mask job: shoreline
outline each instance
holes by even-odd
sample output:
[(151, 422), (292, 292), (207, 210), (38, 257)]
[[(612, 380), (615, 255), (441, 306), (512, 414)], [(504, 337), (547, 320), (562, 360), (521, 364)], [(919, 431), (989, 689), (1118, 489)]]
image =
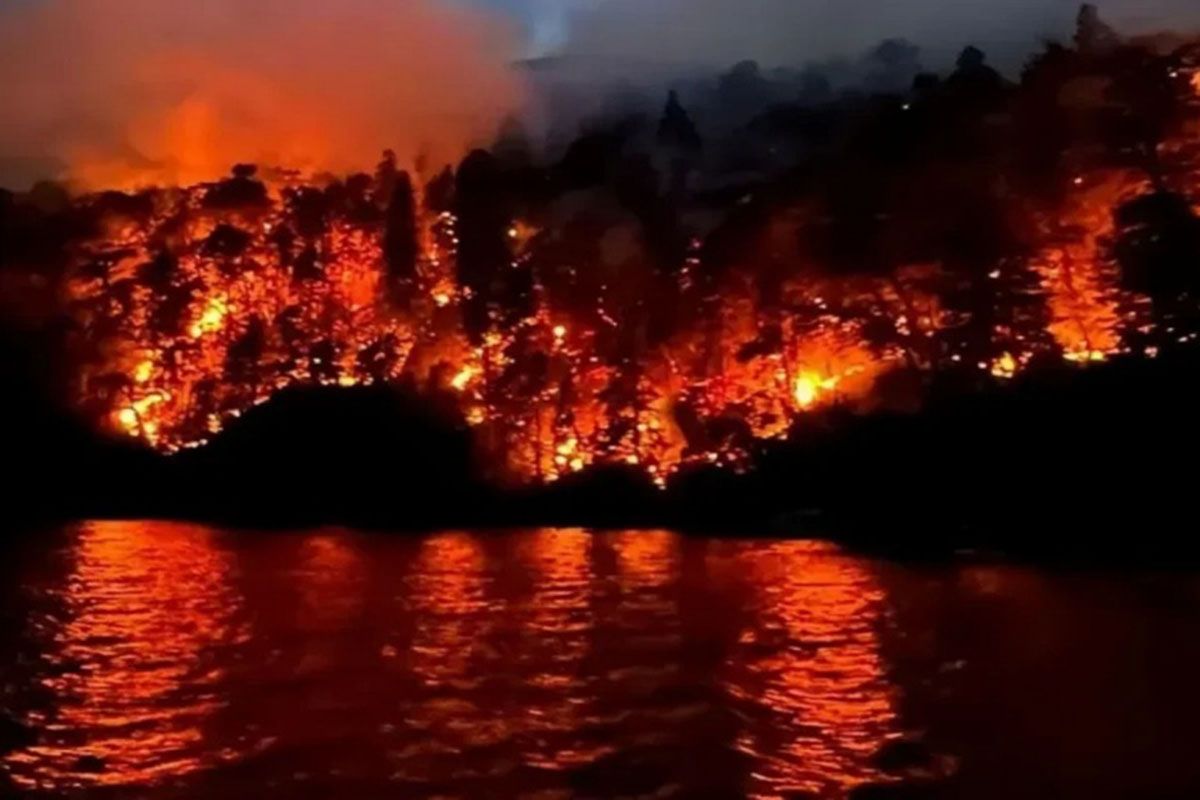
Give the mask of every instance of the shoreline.
[[(943, 555), (965, 549), (1086, 559), (1104, 552), (1142, 551), (1167, 560), (1200, 550), (1185, 534), (1191, 494), (1188, 463), (1200, 441), (1193, 414), (1200, 397), (1190, 378), (1200, 366), (1200, 352), (1184, 348), (1154, 360), (1123, 358), (1102, 365), (1047, 371), (979, 391), (935, 390), (920, 411), (857, 416), (837, 408), (806, 415), (788, 441), (762, 443), (745, 475), (713, 468), (682, 471), (661, 491), (630, 469), (598, 469), (555, 484), (504, 491), (488, 484), (471, 463), (469, 433), (442, 424), (416, 399), (381, 390), (314, 389), (286, 393), (247, 415), (207, 447), (170, 457), (91, 435), (69, 418), (46, 414), (25, 429), (25, 453), (9, 460), (18, 484), (11, 516), (30, 521), (155, 518), (272, 529), (337, 525), (402, 533), (452, 528), (488, 529), (521, 527), (668, 528), (688, 533), (790, 537), (811, 532), (855, 548), (890, 553)], [(6, 418), (27, 419), (36, 412), (12, 409)], [(405, 462), (396, 453), (416, 453)]]

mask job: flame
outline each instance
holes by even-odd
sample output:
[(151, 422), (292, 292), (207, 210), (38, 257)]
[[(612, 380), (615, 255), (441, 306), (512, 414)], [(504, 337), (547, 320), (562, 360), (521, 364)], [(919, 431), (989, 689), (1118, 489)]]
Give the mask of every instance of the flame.
[(824, 394), (834, 392), (840, 382), (840, 377), (823, 378), (819, 375), (811, 373), (805, 373), (795, 378), (793, 393), (798, 407), (805, 410), (812, 408)]
[[(528, 317), (508, 327), (492, 326), (477, 346), (468, 342), (455, 298), (470, 298), (471, 289), (457, 284), (457, 218), (446, 211), (419, 221), (424, 247), (416, 273), (419, 290), (428, 301), (401, 312), (388, 300), (380, 230), (337, 217), (306, 255), (303, 241), (282, 249), (273, 234), (293, 227), (283, 185), (271, 185), (268, 207), (217, 212), (204, 206), (204, 185), (153, 194), (155, 208), (149, 220), (112, 219), (98, 238), (80, 249), (67, 279), (74, 312), (100, 358), (83, 366), (78, 383), (80, 402), (97, 403), (101, 386), (121, 386), (106, 402), (114, 428), (169, 452), (202, 444), (242, 412), (292, 384), (359, 386), (411, 376), (424, 386), (439, 378), (461, 398), (463, 414), (514, 478), (549, 482), (603, 463), (637, 466), (660, 487), (688, 462), (744, 468), (750, 448), (744, 437), (714, 436), (679, 424), (679, 408), (685, 404), (703, 425), (737, 417), (758, 440), (786, 436), (805, 414), (832, 403), (868, 404), (878, 377), (906, 363), (929, 367), (938, 362), (939, 338), (955, 325), (936, 297), (918, 287), (938, 277), (937, 266), (906, 267), (892, 279), (821, 280), (799, 276), (784, 284), (786, 302), (801, 311), (780, 315), (740, 284), (724, 287), (709, 323), (682, 328), (671, 338), (630, 358), (605, 354), (625, 310), (602, 299), (594, 319), (557, 305), (535, 286), (539, 302)], [(1111, 207), (1137, 185), (1119, 176), (1090, 175), (1059, 224), (1088, 230), (1084, 238), (1044, 249), (1035, 260), (1053, 316), (1050, 329), (1069, 359), (1100, 359), (1120, 347), (1115, 278), (1102, 256), (1104, 237), (1111, 235)], [(162, 228), (173, 230), (177, 262), (172, 273), (150, 280)], [(243, 232), (247, 247), (236, 255), (214, 255), (206, 244), (222, 225)], [(94, 263), (111, 263), (110, 272), (132, 280), (136, 290), (118, 304), (95, 274)], [(1027, 360), (1027, 352), (1004, 351), (981, 365), (999, 378), (1013, 377)], [(867, 341), (862, 319), (888, 318), (896, 343), (881, 346)], [(773, 341), (762, 347), (766, 319), (775, 319)], [(689, 271), (704, 266), (693, 256)]]
[(222, 296), (217, 296), (209, 299), (199, 317), (189, 330), (193, 339), (197, 339), (208, 333), (213, 333), (221, 330), (228, 312), (228, 307), (226, 298)]
[(118, 413), (118, 419), (121, 425), (125, 428), (132, 434), (136, 435), (140, 424), (138, 414), (136, 410), (132, 408), (123, 408)]
[(991, 373), (998, 378), (1012, 378), (1017, 372), (1020, 366), (1018, 360), (1010, 353), (1006, 352), (993, 362), (991, 369)]
[(1109, 254), (1108, 245), (1116, 232), (1112, 209), (1149, 189), (1149, 181), (1128, 172), (1114, 170), (1094, 174), (1087, 181), (1077, 180), (1076, 185), (1081, 187), (1058, 218), (1047, 223), (1050, 228), (1080, 231), (1081, 235), (1045, 249), (1035, 257), (1036, 267), (1041, 274), (1051, 317), (1049, 331), (1060, 346), (1066, 359), (1075, 362), (1103, 361), (1122, 348), (1120, 304), (1131, 301), (1119, 289), (1118, 268)]
[(154, 361), (147, 360), (139, 363), (135, 369), (133, 377), (135, 381), (140, 384), (144, 384), (150, 381), (153, 376), (154, 370)]
[[(107, 213), (96, 237), (76, 248), (66, 271), (66, 294), (85, 357), (76, 380), (77, 400), (103, 424), (168, 452), (204, 444), (231, 419), (293, 385), (359, 386), (404, 381), (455, 392), (463, 416), (504, 475), (518, 480), (550, 482), (604, 463), (636, 466), (660, 487), (689, 463), (744, 469), (756, 440), (786, 438), (810, 413), (834, 404), (865, 410), (880, 401), (877, 380), (894, 369), (928, 370), (971, 365), (1001, 381), (1015, 377), (1038, 353), (1055, 352), (1080, 365), (1106, 359), (1124, 349), (1123, 330), (1140, 325), (1144, 300), (1122, 290), (1112, 250), (1115, 208), (1149, 188), (1137, 172), (1107, 168), (1079, 169), (1067, 180), (1068, 200), (1036, 218), (1040, 239), (1024, 267), (1048, 313), (1049, 322), (1016, 320), (995, 332), (990, 352), (966, 355), (959, 336), (970, 316), (940, 296), (958, 278), (938, 263), (904, 265), (886, 277), (822, 277), (824, 271), (798, 263), (768, 302), (756, 284), (753, 258), (702, 296), (696, 280), (706, 270), (696, 241), (673, 285), (655, 285), (636, 270), (611, 283), (575, 266), (547, 269), (556, 282), (569, 275), (576, 283), (554, 287), (529, 264), (541, 239), (529, 223), (515, 219), (505, 231), (513, 268), (533, 272), (532, 298), (524, 318), (501, 321), (496, 302), (488, 299), (491, 324), (469, 336), (463, 320), (484, 287), (459, 284), (459, 221), (452, 212), (418, 208), (418, 256), (405, 303), (395, 303), (380, 224), (332, 212), (320, 231), (297, 236), (296, 191), (316, 188), (297, 178), (265, 184), (266, 200), (248, 207), (214, 208), (206, 201), (211, 183), (151, 192), (148, 217)], [(668, 334), (650, 343), (645, 299), (653, 290), (692, 314)], [(1003, 263), (983, 272), (991, 283), (1007, 280), (1015, 267)]]
[(468, 386), (476, 376), (475, 368), (468, 366), (458, 372), (451, 381), (451, 385), (456, 391), (461, 392), (465, 391)]

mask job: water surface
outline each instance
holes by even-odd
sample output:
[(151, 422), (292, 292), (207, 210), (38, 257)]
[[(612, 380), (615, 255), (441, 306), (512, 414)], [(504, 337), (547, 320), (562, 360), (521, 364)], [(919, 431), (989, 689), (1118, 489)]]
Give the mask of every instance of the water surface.
[(981, 565), (902, 566), (856, 557), (824, 542), (696, 539), (665, 532), (546, 530), (487, 534), (450, 531), (415, 539), (332, 530), (287, 534), (253, 534), (166, 523), (92, 523), (47, 533), (7, 556), (0, 663), (4, 709), (37, 732), (36, 740), (0, 742), (0, 760), (13, 790), (34, 796), (285, 798), (460, 797), (843, 797), (864, 784), (933, 785), (953, 797), (1194, 797), (1199, 786), (1200, 578), (1190, 573), (1076, 573)]

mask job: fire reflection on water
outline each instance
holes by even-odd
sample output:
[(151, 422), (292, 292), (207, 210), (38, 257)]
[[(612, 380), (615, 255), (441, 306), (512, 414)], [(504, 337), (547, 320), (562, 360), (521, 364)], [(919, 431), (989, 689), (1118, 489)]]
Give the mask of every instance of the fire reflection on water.
[(586, 726), (587, 718), (596, 701), (594, 690), (581, 676), (594, 625), (591, 598), (595, 577), (590, 558), (592, 536), (583, 530), (546, 530), (535, 531), (521, 538), (516, 547), (519, 568), (526, 572), (532, 584), (530, 593), (517, 607), (519, 629), (516, 648), (511, 657), (518, 663), (517, 672), (526, 676), (515, 716), (520, 720), (523, 763), (537, 769), (559, 771), (588, 763), (604, 751), (603, 745), (579, 741), (578, 732)]
[(346, 624), (361, 607), (365, 577), (361, 558), (348, 534), (340, 532), (314, 534), (305, 539), (300, 549), (300, 561), (295, 576), (302, 606), (297, 618), (298, 624), (307, 629), (335, 629)]
[(740, 701), (770, 710), (767, 724), (746, 728), (736, 746), (756, 763), (750, 781), (753, 794), (770, 797), (781, 790), (819, 793), (823, 796), (886, 777), (871, 765), (873, 756), (899, 730), (893, 687), (889, 683), (880, 651), (879, 625), (886, 598), (882, 589), (862, 563), (841, 554), (835, 546), (817, 542), (790, 541), (736, 549), (731, 559), (750, 587), (754, 614), (725, 665), (729, 692)]
[(26, 788), (137, 784), (182, 776), (218, 763), (220, 755), (202, 747), (202, 727), (224, 702), (215, 688), (223, 670), (216, 648), (236, 646), (246, 634), (235, 621), (241, 599), (230, 589), (231, 558), (214, 545), (215, 533), (189, 526), (114, 522), (87, 524), (80, 529), (73, 552), (75, 566), (60, 591), (64, 612), (62, 620), (46, 620), (53, 636), (46, 654), (43, 684), (53, 698), (53, 710), (37, 721), (42, 732), (39, 743), (8, 758), (15, 781)]
[(289, 785), (297, 774), (333, 791), (348, 775), (370, 788), (511, 796), (534, 791), (559, 796), (723, 787), (734, 793), (767, 798), (802, 789), (838, 798), (860, 783), (881, 779), (871, 760), (899, 726), (877, 639), (884, 598), (868, 567), (823, 544), (702, 541), (667, 532), (530, 531), (491, 535), (449, 531), (413, 541), (333, 532), (242, 539), (205, 529), (161, 523), (88, 524), (70, 538), (68, 574), (53, 589), (67, 611), (38, 636), (43, 658), (36, 677), (51, 693), (44, 714), (27, 716), (40, 741), (0, 759), (24, 788), (128, 787), (147, 797), (203, 784), (206, 795), (238, 796), (248, 786)]
[(484, 592), (484, 560), (481, 546), (475, 537), (464, 532), (435, 535), (424, 542), (411, 580), (410, 593), (412, 607), (417, 616), (414, 636), (410, 649), (409, 665), (414, 674), (428, 686), (434, 687), (450, 685), (471, 679), (471, 661), (493, 621)]
[(407, 605), (413, 615), (413, 634), (406, 655), (396, 648), (414, 682), (410, 696), (403, 700), (401, 731), (420, 738), (401, 745), (400, 752), (391, 757), (396, 775), (407, 781), (433, 782), (458, 769), (467, 772), (465, 752), (494, 746), (508, 737), (508, 720), (491, 712), (485, 701), (489, 641), (499, 615), (487, 596), (486, 562), (481, 542), (471, 534), (456, 532), (434, 535), (423, 542), (406, 589)]

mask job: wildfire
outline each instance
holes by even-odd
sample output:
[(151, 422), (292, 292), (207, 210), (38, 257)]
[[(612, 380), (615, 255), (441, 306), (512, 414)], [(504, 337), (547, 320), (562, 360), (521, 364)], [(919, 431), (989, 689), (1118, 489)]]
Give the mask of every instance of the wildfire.
[[(506, 220), (494, 231), (496, 274), (474, 280), (459, 249), (471, 242), (471, 226), (425, 197), (414, 195), (416, 262), (396, 272), (378, 190), (339, 184), (333, 192), (299, 181), (267, 187), (242, 175), (227, 182), (151, 192), (106, 214), (99, 234), (72, 249), (65, 282), (81, 363), (76, 390), (80, 404), (111, 428), (169, 452), (204, 443), (235, 417), (291, 385), (356, 386), (407, 382), (432, 391), (450, 390), (477, 438), (510, 477), (550, 482), (601, 464), (636, 466), (660, 486), (689, 462), (745, 469), (754, 441), (785, 437), (818, 410), (835, 405), (861, 407), (880, 401), (879, 379), (894, 370), (968, 369), (1008, 381), (1047, 352), (1081, 364), (1103, 360), (1125, 349), (1124, 332), (1140, 325), (1139, 299), (1122, 289), (1114, 252), (1114, 210), (1151, 187), (1137, 171), (1104, 167), (1074, 170), (1061, 183), (1067, 200), (1036, 212), (1036, 239), (1017, 263), (988, 264), (965, 278), (946, 263), (917, 263), (851, 276), (798, 263), (767, 289), (757, 279), (753, 253), (728, 274), (711, 275), (698, 238), (674, 273), (634, 264), (615, 278), (599, 263), (545, 264), (544, 236), (527, 221)], [(989, 317), (971, 330), (972, 312), (954, 303), (969, 280), (997, 306), (1017, 294), (1035, 296), (1040, 314)], [(658, 331), (660, 294), (681, 321)], [(221, 193), (247, 193), (252, 202), (225, 202)], [(802, 230), (790, 227), (781, 238), (793, 243)], [(88, 197), (81, 204), (113, 202), (111, 197)], [(1019, 269), (1024, 284), (1008, 283)]]
[(840, 382), (839, 377), (825, 378), (811, 373), (807, 373), (795, 378), (793, 393), (798, 407), (804, 410), (808, 410), (814, 406), (823, 394), (834, 392)]
[(473, 367), (468, 366), (463, 368), (455, 375), (451, 381), (451, 385), (456, 391), (461, 392), (465, 391), (475, 377), (476, 373)]
[(1113, 210), (1122, 203), (1148, 190), (1148, 181), (1126, 172), (1112, 171), (1096, 174), (1088, 181), (1076, 181), (1081, 188), (1059, 219), (1047, 222), (1050, 228), (1083, 231), (1083, 236), (1045, 249), (1034, 259), (1043, 282), (1051, 318), (1048, 330), (1061, 347), (1066, 359), (1075, 362), (1103, 361), (1121, 349), (1121, 305), (1132, 301), (1119, 290), (1118, 269), (1108, 251), (1108, 244), (1114, 236)]
[(991, 369), (991, 374), (996, 377), (1005, 379), (1014, 377), (1019, 369), (1020, 365), (1016, 358), (1010, 353), (1006, 352), (993, 362)]
[(118, 420), (123, 427), (132, 434), (136, 436), (139, 426), (139, 419), (137, 411), (132, 408), (123, 408), (118, 413)]
[(144, 384), (150, 381), (153, 376), (154, 370), (154, 362), (147, 360), (139, 363), (134, 371), (134, 381), (139, 384)]
[(189, 330), (193, 339), (198, 339), (206, 334), (217, 332), (223, 327), (225, 319), (229, 311), (226, 298), (221, 295), (210, 299), (204, 307), (199, 317)]
[[(337, 218), (311, 243), (286, 238), (295, 227), (284, 191), (277, 187), (266, 209), (215, 211), (203, 205), (206, 186), (157, 195), (151, 219), (115, 221), (106, 236), (79, 249), (72, 270), (73, 308), (97, 356), (81, 371), (79, 389), (84, 402), (106, 397), (114, 428), (170, 452), (205, 442), (228, 421), (287, 386), (312, 383), (348, 387), (412, 377), (423, 385), (438, 379), (460, 397), (463, 415), (515, 476), (550, 482), (605, 462), (636, 466), (660, 486), (685, 462), (745, 467), (749, 443), (744, 435), (714, 434), (720, 420), (739, 419), (751, 438), (781, 438), (806, 414), (829, 404), (865, 402), (879, 376), (906, 363), (930, 367), (937, 362), (936, 342), (951, 325), (938, 300), (918, 288), (937, 268), (908, 268), (893, 281), (864, 283), (794, 280), (783, 291), (794, 312), (764, 327), (776, 313), (733, 285), (726, 289), (708, 328), (688, 328), (633, 359), (601, 355), (620, 310), (600, 303), (595, 324), (543, 299), (524, 321), (487, 330), (478, 345), (468, 343), (460, 313), (473, 291), (455, 281), (459, 229), (454, 215), (442, 212), (422, 222), (424, 249), (417, 267), (419, 293), (429, 301), (399, 312), (388, 297), (380, 231)], [(1131, 187), (1117, 180), (1089, 180), (1071, 211), (1071, 224), (1092, 226), (1083, 241), (1045, 250), (1038, 260), (1053, 318), (1050, 328), (1069, 359), (1100, 359), (1120, 346), (1110, 273), (1100, 265), (1101, 241), (1112, 229), (1105, 211)], [(1027, 360), (1024, 353), (1001, 352), (981, 366), (999, 378), (1012, 378)], [(895, 343), (868, 342), (862, 319), (887, 318)], [(121, 302), (95, 276), (98, 265), (130, 282)], [(159, 229), (176, 231), (175, 262), (166, 262), (156, 249)], [(703, 264), (694, 255), (682, 280), (686, 287)], [(525, 242), (530, 229), (518, 222), (514, 241)], [(681, 408), (696, 421), (684, 425)]]

